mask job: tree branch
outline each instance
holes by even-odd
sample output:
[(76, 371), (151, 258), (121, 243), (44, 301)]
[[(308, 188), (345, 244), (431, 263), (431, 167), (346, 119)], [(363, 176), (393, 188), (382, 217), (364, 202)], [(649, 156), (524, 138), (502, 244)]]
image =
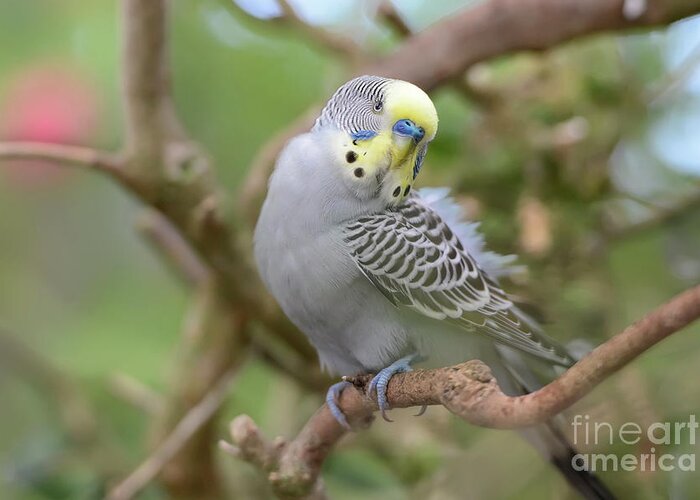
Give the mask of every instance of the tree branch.
[[(678, 295), (594, 350), (552, 383), (533, 393), (517, 397), (507, 396), (502, 392), (488, 367), (479, 360), (468, 361), (459, 365), (432, 370), (419, 370), (397, 375), (390, 380), (387, 393), (392, 409), (426, 405), (442, 405), (463, 419), (475, 425), (503, 429), (522, 428), (546, 422), (582, 398), (604, 380), (660, 341), (700, 318), (700, 284)], [(313, 491), (318, 493), (321, 487), (317, 480), (323, 463), (335, 444), (346, 432), (332, 416), (327, 406), (323, 405), (309, 420), (297, 437), (290, 442), (273, 445), (264, 440), (254, 423), (246, 416), (237, 417), (231, 424), (234, 446), (225, 447), (229, 452), (254, 464), (268, 474), (268, 480), (281, 498), (301, 498)], [(352, 426), (361, 427), (369, 425), (377, 408), (376, 396), (367, 394), (367, 388), (372, 375), (365, 375), (352, 380), (358, 390), (344, 390), (339, 403)]]
[[(247, 352), (248, 340), (245, 326), (251, 313), (245, 309), (249, 303), (254, 311), (260, 295), (251, 279), (252, 271), (223, 212), (220, 189), (212, 172), (208, 156), (187, 136), (176, 115), (171, 96), (167, 50), (167, 0), (122, 0), (123, 10), (122, 96), (125, 109), (125, 167), (138, 182), (139, 198), (164, 216), (164, 225), (147, 225), (147, 231), (178, 267), (189, 282), (202, 283), (195, 306), (200, 314), (186, 328), (182, 352), (174, 383), (154, 430), (155, 437), (169, 450), (171, 433), (177, 433), (182, 418), (209, 390), (224, 373), (237, 369)], [(221, 495), (224, 488), (216, 467), (213, 448), (216, 425), (215, 412), (210, 412), (178, 448), (162, 455), (160, 480), (172, 496)], [(147, 469), (148, 474), (141, 476), (151, 480), (154, 476), (153, 469)]]
[[(662, 25), (700, 12), (700, 0), (648, 0), (644, 11), (636, 17), (626, 17), (624, 10), (625, 0), (588, 0), (584, 3), (577, 0), (490, 0), (456, 14), (407, 39), (397, 50), (364, 68), (365, 72), (393, 77), (410, 81), (428, 91), (454, 79), (475, 63), (513, 52), (527, 50), (545, 50), (578, 37), (614, 30)], [(418, 56), (422, 64), (414, 64)]]
[[(238, 370), (247, 357), (249, 342), (247, 312), (238, 305), (230, 302), (220, 284), (214, 279), (205, 282), (196, 290), (191, 306), (183, 320), (181, 345), (172, 370), (171, 387), (166, 396), (165, 408), (155, 421), (152, 431), (153, 442), (165, 444), (192, 408), (205, 398), (226, 373), (231, 374)], [(225, 488), (216, 465), (215, 445), (217, 429), (216, 413), (212, 412), (169, 458), (163, 466), (159, 478), (173, 497), (215, 497), (223, 495)]]
[(631, 237), (647, 230), (656, 228), (680, 218), (696, 210), (700, 209), (700, 191), (683, 197), (668, 206), (659, 206), (655, 207), (655, 213), (650, 216), (639, 221), (626, 224), (614, 224), (608, 221), (604, 228), (604, 235), (609, 240), (618, 240)]
[(379, 17), (389, 25), (402, 39), (413, 35), (413, 29), (408, 24), (397, 10), (394, 5), (390, 0), (385, 0), (380, 6), (378, 12)]
[(128, 178), (123, 169), (123, 160), (120, 155), (87, 147), (57, 144), (30, 142), (0, 142), (0, 161), (7, 160), (37, 160), (50, 162), (61, 165), (91, 169), (105, 173), (115, 178), (121, 183), (128, 183)]
[(117, 372), (109, 376), (108, 382), (108, 386), (111, 392), (116, 396), (147, 415), (155, 416), (160, 414), (164, 411), (165, 405), (164, 397), (161, 394), (132, 376), (122, 372)]
[(277, 0), (283, 12), (283, 17), (291, 27), (304, 34), (318, 45), (331, 51), (343, 57), (357, 60), (365, 55), (363, 49), (359, 46), (351, 39), (347, 37), (333, 33), (325, 29), (309, 24), (301, 18), (287, 0)]
[[(17, 145), (5, 150), (5, 157), (34, 157), (106, 171), (142, 200), (163, 214), (195, 251), (216, 279), (218, 308), (231, 313), (229, 320), (236, 323), (255, 317), (308, 361), (315, 357), (308, 344), (275, 307), (270, 307), (267, 295), (261, 289), (239, 239), (223, 216), (217, 184), (212, 177), (207, 157), (189, 141), (176, 117), (170, 95), (166, 37), (166, 0), (123, 0), (123, 100), (125, 108), (126, 144), (123, 157), (67, 146), (41, 145)], [(623, 0), (590, 0), (584, 3), (573, 0), (492, 0), (457, 15), (405, 40), (394, 53), (363, 66), (357, 73), (377, 73), (410, 80), (429, 90), (455, 79), (472, 63), (517, 50), (541, 50), (572, 38), (603, 30), (664, 23), (700, 10), (700, 0), (674, 1), (649, 0), (647, 10), (633, 20), (623, 18)], [(219, 333), (189, 350), (192, 376), (171, 394), (172, 411), (163, 430), (165, 434), (218, 377), (239, 360), (238, 355), (248, 341), (239, 338), (240, 328), (214, 327)], [(344, 431), (322, 409), (318, 414), (327, 424), (310, 427), (284, 450), (297, 450), (311, 466), (310, 489), (318, 487), (316, 466)], [(274, 160), (288, 138), (312, 125), (312, 118), (304, 117), (262, 152), (252, 172), (246, 200), (250, 220), (254, 219)], [(197, 468), (210, 445), (212, 423), (210, 419), (191, 441), (190, 453), (168, 465), (191, 476), (185, 479), (202, 481), (205, 474)], [(295, 463), (279, 460), (281, 484), (288, 477), (298, 477)], [(360, 398), (368, 411), (359, 413), (353, 421), (364, 421), (374, 407), (372, 400)], [(396, 389), (404, 378), (400, 377), (390, 386), (389, 396), (396, 405), (401, 401)], [(347, 391), (342, 400), (353, 397), (354, 391)], [(476, 374), (481, 367), (470, 365)], [(337, 53), (351, 53), (343, 48)]]
[(339, 56), (353, 60), (357, 60), (365, 56), (364, 51), (355, 41), (348, 37), (334, 33), (322, 27), (310, 24), (301, 18), (292, 5), (286, 0), (278, 0), (282, 15), (268, 19), (263, 19), (256, 17), (244, 9), (234, 0), (225, 0), (225, 4), (236, 12), (257, 23), (264, 25), (274, 24), (278, 26), (287, 27), (301, 34), (318, 46)]
[(44, 393), (50, 396), (51, 402), (55, 407), (55, 412), (68, 434), (75, 443), (84, 443), (96, 440), (98, 432), (98, 420), (93, 409), (75, 382), (40, 354), (19, 340), (19, 337), (0, 327), (0, 373), (6, 375), (16, 373), (20, 379), (38, 388)]
[(167, 437), (149, 457), (130, 475), (112, 489), (107, 498), (111, 500), (124, 500), (131, 499), (159, 474), (166, 465), (200, 428), (207, 423), (224, 402), (237, 369), (232, 369), (226, 372), (199, 403), (192, 407)]
[(187, 286), (198, 287), (210, 279), (212, 275), (210, 271), (172, 223), (161, 214), (153, 210), (148, 210), (139, 217), (137, 225), (140, 232), (164, 258), (164, 259)]
[[(408, 80), (429, 92), (447, 83), (464, 88), (463, 75), (474, 64), (503, 55), (520, 51), (549, 49), (576, 38), (607, 31), (663, 25), (700, 12), (700, 0), (648, 0), (645, 11), (635, 17), (625, 17), (625, 0), (527, 0), (490, 0), (468, 8), (404, 39), (394, 52), (380, 58), (363, 57), (367, 61), (351, 74), (373, 74)], [(241, 198), (247, 220), (255, 220), (274, 161), (288, 139), (311, 126), (313, 119), (303, 118), (296, 121), (264, 146), (254, 162), (248, 178), (243, 185)], [(385, 3), (380, 7), (379, 15), (403, 37), (410, 35), (410, 29), (393, 6)], [(468, 88), (459, 89), (468, 92)]]
[(164, 163), (167, 140), (181, 139), (184, 135), (174, 112), (170, 92), (166, 36), (167, 21), (166, 8), (167, 0), (151, 0), (144, 2), (137, 0), (122, 0), (123, 45), (122, 50), (122, 90), (125, 113), (125, 147), (129, 170), (139, 177), (142, 182), (148, 185), (157, 181), (164, 173), (158, 170)]

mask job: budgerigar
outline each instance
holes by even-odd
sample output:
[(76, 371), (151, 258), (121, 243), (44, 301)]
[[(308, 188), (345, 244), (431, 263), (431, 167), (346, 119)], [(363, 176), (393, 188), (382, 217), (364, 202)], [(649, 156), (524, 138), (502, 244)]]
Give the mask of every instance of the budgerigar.
[[(329, 100), (310, 131), (289, 141), (278, 159), (255, 232), (255, 256), (262, 279), (292, 322), (306, 334), (318, 352), (321, 364), (335, 374), (377, 373), (370, 384), (383, 415), (388, 407), (386, 387), (393, 374), (410, 370), (412, 362), (427, 359), (446, 364), (477, 358), (488, 363), (505, 391), (515, 394), (529, 391), (537, 383), (526, 363), (538, 359), (541, 365), (566, 367), (575, 362), (566, 350), (549, 339), (515, 307), (495, 280), (512, 268), (507, 258), (486, 251), (475, 225), (459, 219), (462, 213), (443, 190), (412, 190), (438, 126), (437, 111), (428, 95), (412, 83), (374, 76), (361, 76), (342, 85)], [(570, 464), (571, 449), (552, 427), (530, 432), (549, 447), (541, 449), (588, 498), (611, 498), (602, 483), (586, 473), (577, 478)], [(330, 387), (326, 400), (336, 419), (344, 426), (349, 426), (337, 403), (337, 396), (349, 383), (343, 381)]]

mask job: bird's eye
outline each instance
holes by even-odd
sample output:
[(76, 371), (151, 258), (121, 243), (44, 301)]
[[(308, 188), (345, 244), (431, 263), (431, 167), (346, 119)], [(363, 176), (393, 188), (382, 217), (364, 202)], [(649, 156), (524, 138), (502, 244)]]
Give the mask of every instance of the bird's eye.
[(383, 108), (383, 102), (380, 100), (376, 100), (373, 106), (373, 107), (374, 112), (381, 112), (381, 111)]

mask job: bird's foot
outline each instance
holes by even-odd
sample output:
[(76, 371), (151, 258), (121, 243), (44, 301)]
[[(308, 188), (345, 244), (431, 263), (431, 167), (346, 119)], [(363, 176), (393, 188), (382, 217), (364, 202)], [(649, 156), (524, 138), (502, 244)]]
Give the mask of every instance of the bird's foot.
[(349, 381), (341, 381), (329, 387), (326, 396), (326, 403), (331, 413), (338, 423), (347, 430), (352, 430), (345, 415), (338, 404), (340, 394), (343, 390), (352, 385)]
[[(393, 421), (387, 417), (386, 412), (389, 408), (386, 392), (387, 392), (388, 383), (395, 374), (412, 371), (411, 363), (419, 358), (418, 354), (413, 354), (398, 360), (387, 367), (379, 371), (372, 379), (369, 386), (369, 394), (376, 390), (377, 398), (377, 402), (384, 420), (391, 422)], [(425, 411), (427, 407), (424, 405), (416, 416), (422, 415)]]

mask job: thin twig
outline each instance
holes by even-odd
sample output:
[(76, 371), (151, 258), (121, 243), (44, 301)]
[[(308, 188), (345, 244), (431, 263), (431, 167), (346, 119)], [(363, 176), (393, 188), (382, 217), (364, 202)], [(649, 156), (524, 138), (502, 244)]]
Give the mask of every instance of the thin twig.
[(131, 499), (159, 474), (163, 468), (195, 433), (203, 425), (210, 419), (221, 406), (227, 397), (230, 385), (239, 369), (235, 368), (225, 373), (211, 390), (197, 405), (193, 406), (176, 426), (171, 433), (147, 459), (125, 479), (112, 489), (107, 498), (114, 500), (124, 500)]
[(348, 37), (334, 33), (324, 28), (310, 24), (301, 18), (294, 8), (285, 0), (277, 0), (282, 11), (281, 15), (268, 19), (258, 18), (243, 8), (234, 0), (224, 0), (225, 5), (234, 10), (236, 14), (240, 15), (262, 26), (274, 25), (289, 28), (310, 40), (318, 47), (331, 52), (341, 57), (356, 61), (364, 56), (363, 48)]
[(691, 52), (680, 65), (679, 67), (665, 76), (660, 83), (648, 91), (646, 95), (646, 101), (652, 106), (657, 104), (661, 100), (668, 97), (673, 91), (679, 87), (700, 70), (700, 43)]
[(287, 0), (277, 0), (285, 16), (291, 26), (304, 34), (318, 45), (349, 59), (358, 59), (363, 57), (364, 53), (363, 49), (351, 39), (347, 37), (333, 33), (327, 30), (310, 24), (303, 20)]
[(86, 168), (104, 172), (121, 180), (125, 175), (122, 170), (123, 162), (121, 157), (117, 154), (86, 147), (57, 144), (29, 142), (0, 142), (0, 162), (8, 160), (37, 160), (50, 162), (61, 165)]
[(18, 336), (0, 327), (0, 368), (7, 369), (18, 374), (21, 379), (37, 387), (44, 394), (49, 395), (57, 410), (57, 414), (67, 433), (77, 444), (95, 440), (97, 434), (98, 420), (88, 401), (73, 380), (51, 363), (49, 359), (45, 359), (41, 354), (22, 342)]
[(662, 207), (660, 206), (656, 207), (654, 214), (639, 221), (623, 225), (612, 226), (605, 229), (604, 234), (608, 240), (618, 240), (631, 237), (648, 230), (653, 229), (677, 219), (696, 210), (700, 209), (700, 190), (699, 192), (685, 196), (671, 205)]
[(162, 395), (126, 373), (116, 373), (109, 377), (109, 386), (112, 392), (117, 396), (148, 415), (157, 415), (161, 413), (165, 407), (165, 401)]
[(161, 214), (153, 210), (147, 210), (139, 218), (137, 224), (140, 231), (153, 247), (161, 253), (165, 260), (187, 286), (198, 286), (211, 278), (211, 272), (172, 223)]
[(389, 25), (397, 34), (403, 38), (413, 35), (413, 31), (409, 25), (406, 22), (403, 17), (398, 11), (391, 1), (385, 0), (380, 6), (378, 12), (379, 17)]
[(309, 362), (291, 349), (280, 349), (275, 347), (279, 342), (276, 342), (262, 333), (258, 333), (251, 341), (253, 351), (260, 359), (284, 375), (297, 382), (300, 386), (323, 395), (327, 389), (334, 381), (329, 375), (321, 370), (317, 363), (309, 367)]

